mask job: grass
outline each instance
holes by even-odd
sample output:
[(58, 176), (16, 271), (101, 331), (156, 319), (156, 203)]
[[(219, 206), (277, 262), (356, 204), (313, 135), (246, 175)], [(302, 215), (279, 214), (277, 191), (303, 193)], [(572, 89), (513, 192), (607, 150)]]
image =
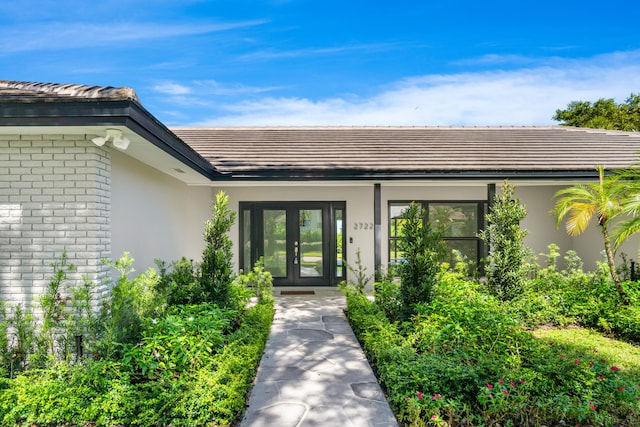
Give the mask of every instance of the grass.
[(640, 375), (640, 347), (634, 345), (626, 342), (606, 337), (597, 332), (587, 329), (575, 327), (568, 328), (548, 328), (538, 329), (533, 332), (535, 337), (546, 340), (556, 345), (560, 345), (564, 346), (578, 354), (592, 355), (598, 358), (604, 359), (608, 364), (620, 367), (622, 372), (636, 375)]

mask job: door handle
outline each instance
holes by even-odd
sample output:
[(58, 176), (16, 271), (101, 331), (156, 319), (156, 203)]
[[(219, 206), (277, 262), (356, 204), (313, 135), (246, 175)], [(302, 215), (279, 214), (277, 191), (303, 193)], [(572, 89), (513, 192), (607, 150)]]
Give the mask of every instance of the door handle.
[(294, 265), (296, 265), (298, 264), (299, 252), (298, 241), (295, 241), (294, 244), (294, 256), (293, 261)]

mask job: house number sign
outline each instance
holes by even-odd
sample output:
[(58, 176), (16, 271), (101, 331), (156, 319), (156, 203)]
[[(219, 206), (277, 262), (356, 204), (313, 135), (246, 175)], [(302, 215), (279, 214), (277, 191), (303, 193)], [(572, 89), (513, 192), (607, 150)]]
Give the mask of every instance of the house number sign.
[(373, 223), (359, 222), (355, 222), (354, 225), (354, 230), (367, 230), (371, 229), (372, 230), (374, 229), (374, 225)]

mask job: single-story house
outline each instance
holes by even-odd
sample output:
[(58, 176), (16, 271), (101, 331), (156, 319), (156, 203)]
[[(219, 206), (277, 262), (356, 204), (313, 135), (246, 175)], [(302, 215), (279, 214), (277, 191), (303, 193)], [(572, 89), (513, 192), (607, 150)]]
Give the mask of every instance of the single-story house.
[[(482, 228), (488, 203), (506, 178), (516, 185), (516, 195), (529, 211), (521, 226), (529, 231), (526, 242), (536, 253), (545, 252), (550, 242), (578, 252), (589, 270), (601, 259), (602, 240), (595, 226), (583, 235), (570, 238), (548, 212), (553, 208), (553, 195), (558, 189), (580, 182), (594, 181), (596, 164), (612, 169), (634, 165), (640, 150), (640, 133), (558, 127), (166, 127), (144, 108), (133, 89), (124, 88), (0, 81), (0, 301), (29, 303), (43, 289), (51, 273), (50, 265), (65, 251), (78, 269), (75, 281), (82, 275), (101, 282), (111, 274), (100, 258), (116, 258), (128, 250), (136, 260), (137, 272), (153, 266), (155, 257), (169, 262), (183, 256), (199, 260), (203, 246), (203, 224), (211, 215), (211, 205), (218, 191), (225, 191), (238, 218), (230, 234), (234, 243), (234, 263), (238, 269), (247, 269), (261, 256), (278, 286), (335, 286), (348, 275), (345, 262), (352, 264), (359, 249), (363, 266), (371, 273), (398, 258), (396, 219), (411, 200), (422, 203), (431, 221), (446, 226), (446, 242), (474, 262), (486, 252), (476, 233)], [(621, 249), (635, 259), (638, 246), (635, 239)]]

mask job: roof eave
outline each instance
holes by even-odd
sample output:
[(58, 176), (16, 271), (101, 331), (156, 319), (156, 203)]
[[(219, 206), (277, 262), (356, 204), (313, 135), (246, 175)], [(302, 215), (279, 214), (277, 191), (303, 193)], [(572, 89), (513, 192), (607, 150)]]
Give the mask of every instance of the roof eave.
[(347, 181), (370, 180), (435, 180), (439, 181), (456, 180), (502, 180), (506, 179), (513, 180), (570, 180), (593, 179), (598, 177), (596, 170), (513, 170), (475, 171), (450, 170), (424, 171), (386, 171), (338, 169), (328, 170), (312, 170), (260, 170), (225, 173), (217, 177), (217, 180), (226, 181)]
[(211, 180), (218, 179), (221, 175), (209, 162), (179, 138), (137, 102), (131, 99), (109, 100), (97, 100), (93, 99), (83, 100), (58, 100), (54, 102), (50, 99), (37, 100), (26, 102), (6, 101), (0, 102), (0, 126), (19, 126), (23, 127), (38, 126), (124, 126), (130, 129), (157, 147)]

